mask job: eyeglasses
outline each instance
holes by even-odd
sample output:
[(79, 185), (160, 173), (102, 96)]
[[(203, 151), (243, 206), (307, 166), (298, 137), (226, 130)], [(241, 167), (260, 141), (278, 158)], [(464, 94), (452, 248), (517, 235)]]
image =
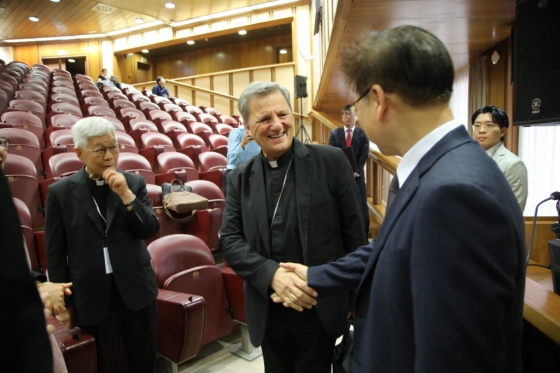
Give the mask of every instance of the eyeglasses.
[(10, 142), (10, 138), (0, 137), (0, 147), (2, 147), (6, 149), (7, 151), (9, 148)]
[(96, 156), (98, 157), (102, 157), (106, 154), (107, 150), (112, 154), (116, 154), (120, 152), (120, 146), (121, 145), (117, 144), (107, 147), (100, 147), (93, 150), (82, 148), (81, 149), (86, 151), (91, 152)]
[(345, 116), (353, 116), (353, 113), (349, 111), (346, 111), (342, 113), (343, 118)]
[(488, 130), (490, 130), (499, 126), (498, 124), (488, 122), (490, 123), (476, 123), (472, 125), (473, 129), (477, 131), (478, 131), (483, 127), (487, 129)]
[(366, 90), (366, 91), (362, 93), (359, 97), (359, 98), (350, 106), (355, 108), (355, 105), (367, 95), (370, 91), (373, 85)]

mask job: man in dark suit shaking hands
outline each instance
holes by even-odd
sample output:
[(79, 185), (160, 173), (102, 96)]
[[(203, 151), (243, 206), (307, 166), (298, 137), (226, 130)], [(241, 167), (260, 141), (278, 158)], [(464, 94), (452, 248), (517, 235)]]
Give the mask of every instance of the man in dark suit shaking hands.
[(48, 269), (50, 280), (64, 283), (73, 282), (72, 295), (65, 298), (68, 313), (60, 317), (69, 328), (77, 323), (96, 338), (98, 373), (112, 373), (117, 371), (121, 337), (130, 372), (153, 373), (155, 368), (157, 317), (157, 289), (144, 239), (150, 238), (157, 232), (159, 225), (150, 203), (143, 178), (117, 169), (119, 149), (113, 124), (101, 117), (92, 117), (79, 120), (72, 128), (76, 155), (86, 165), (75, 174), (56, 182), (49, 187), (46, 204), (46, 220), (45, 233)]
[[(303, 144), (293, 137), (293, 118), (288, 90), (276, 83), (252, 82), (242, 94), (238, 106), (245, 123), (261, 150), (258, 155), (239, 165), (228, 174), (226, 208), (220, 234), (219, 247), (224, 258), (238, 275), (245, 281), (246, 313), (250, 338), (253, 345), (262, 347), (266, 373), (330, 373), (333, 349), (336, 338), (348, 329), (347, 316), (351, 306), (350, 293), (344, 289), (317, 301), (300, 288), (310, 291), (295, 274), (278, 267), (281, 260), (314, 265), (326, 263), (341, 257), (366, 242), (359, 205), (358, 190), (349, 164), (342, 150), (326, 146)], [(279, 297), (301, 313), (272, 302), (272, 295)]]
[(364, 172), (364, 168), (368, 157), (369, 149), (369, 141), (364, 131), (356, 126), (356, 122), (357, 118), (350, 105), (345, 105), (342, 110), (342, 119), (344, 126), (331, 131), (328, 144), (335, 147), (341, 148), (351, 147), (353, 151), (357, 172), (354, 172), (354, 177), (357, 183), (360, 194), (360, 203), (364, 219), (366, 236), (369, 236), (369, 216), (367, 202), (366, 186)]
[(464, 124), (454, 120), (449, 104), (453, 88), (454, 70), (451, 58), (443, 43), (430, 32), (414, 26), (401, 26), (393, 29), (371, 32), (348, 51), (343, 62), (343, 70), (356, 96), (355, 106), (363, 128), (383, 154), (403, 156), (396, 171), (400, 188), (387, 212), (376, 240), (332, 264), (307, 268), (294, 264), (288, 265), (319, 294), (318, 300), (334, 291), (357, 288), (354, 341), (354, 372), (414, 373), (467, 373), (522, 372), (521, 352), (525, 274), (524, 221), (517, 201), (508, 183), (496, 164), (469, 135)]

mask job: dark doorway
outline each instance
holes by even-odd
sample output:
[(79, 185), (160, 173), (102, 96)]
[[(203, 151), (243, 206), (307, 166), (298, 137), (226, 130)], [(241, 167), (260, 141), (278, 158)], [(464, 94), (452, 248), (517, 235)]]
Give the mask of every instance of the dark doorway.
[(65, 61), (66, 70), (73, 76), (76, 74), (80, 74), (85, 75), (86, 73), (85, 68), (86, 58), (84, 57), (74, 57), (72, 58), (67, 58), (63, 61)]

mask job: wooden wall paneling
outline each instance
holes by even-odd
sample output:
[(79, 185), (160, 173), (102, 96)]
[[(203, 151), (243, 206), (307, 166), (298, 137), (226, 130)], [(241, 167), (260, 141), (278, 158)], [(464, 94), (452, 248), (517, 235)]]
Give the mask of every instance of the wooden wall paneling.
[[(214, 76), (213, 87), (214, 91), (230, 95), (230, 81), (229, 74), (222, 74)], [(219, 96), (215, 96), (214, 99), (213, 107), (220, 111), (223, 115), (232, 115), (230, 104), (230, 100)]]
[(126, 78), (121, 69), (121, 66), (119, 62), (120, 56), (113, 54), (113, 74), (120, 77), (120, 82), (126, 82), (125, 78)]
[[(196, 106), (207, 106), (211, 107), (211, 101), (210, 94), (208, 93), (197, 91), (196, 94)], [(201, 77), (196, 79), (194, 85), (198, 87), (209, 89), (211, 89), (211, 78), (209, 77)]]
[[(550, 257), (548, 247), (548, 241), (557, 237), (551, 229), (551, 225), (558, 221), (558, 217), (538, 217), (535, 228), (533, 247), (530, 259), (539, 264), (547, 266), (550, 264)], [(525, 217), (525, 226), (526, 248), (528, 251), (530, 240), (532, 227), (533, 217)]]
[(101, 74), (102, 64), (101, 48), (100, 41), (91, 41), (87, 43), (86, 66), (86, 74), (90, 76), (95, 82), (100, 74)]
[[(275, 81), (281, 85), (287, 88), (290, 93), (290, 97), (295, 98), (294, 93), (294, 84), (295, 68), (294, 64), (289, 66), (283, 66), (275, 68)], [(299, 104), (297, 107), (299, 112)], [(308, 84), (308, 89), (310, 87)]]
[(14, 46), (14, 61), (18, 61), (23, 62), (29, 65), (30, 67), (35, 64), (40, 62), (39, 57), (39, 51), (37, 45), (29, 45), (25, 46)]
[(154, 80), (159, 76), (163, 76), (164, 78), (168, 78), (170, 75), (170, 60), (169, 56), (165, 56), (157, 59), (155, 67), (155, 72), (156, 72)]
[(232, 78), (233, 82), (232, 87), (233, 87), (233, 91), (232, 95), (238, 97), (239, 97), (244, 90), (251, 81), (251, 76), (250, 71), (242, 71), (240, 72), (236, 72), (232, 74)]
[(65, 43), (47, 44), (43, 44), (39, 45), (40, 52), (41, 58), (50, 57), (54, 57), (67, 58), (67, 56), (87, 56), (88, 51), (88, 47), (87, 42), (76, 42), (74, 43)]
[(184, 76), (183, 73), (183, 60), (181, 59), (177, 59), (169, 58), (169, 72), (168, 76), (163, 76), (167, 79), (171, 79), (178, 78)]
[[(488, 103), (501, 108), (506, 109), (507, 107), (507, 86), (509, 82), (509, 78), (507, 77), (508, 69), (508, 58), (509, 40), (505, 40), (489, 50), (486, 54), (487, 56), (486, 62), (487, 62), (488, 94)], [(500, 60), (495, 64), (492, 63), (491, 56), (496, 50), (500, 55)]]
[(193, 59), (191, 54), (187, 53), (185, 53), (175, 56), (171, 56), (173, 57), (182, 59), (182, 68), (183, 68), (181, 77), (182, 76), (190, 76), (195, 75), (194, 73), (194, 69), (193, 67), (195, 62)]
[(271, 82), (272, 80), (271, 71), (272, 70), (268, 68), (266, 69), (255, 69), (253, 73), (253, 75), (254, 81), (258, 81)]

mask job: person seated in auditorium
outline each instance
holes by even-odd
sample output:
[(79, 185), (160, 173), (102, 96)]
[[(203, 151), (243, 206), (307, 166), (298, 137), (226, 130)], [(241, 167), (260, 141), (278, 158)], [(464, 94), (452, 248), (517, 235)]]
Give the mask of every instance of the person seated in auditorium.
[(163, 97), (168, 98), (170, 97), (169, 94), (168, 90), (165, 86), (165, 79), (161, 76), (160, 76), (156, 78), (157, 85), (152, 88), (152, 92), (154, 95)]
[(504, 146), (503, 140), (509, 126), (509, 118), (504, 110), (495, 106), (489, 105), (477, 110), (472, 116), (471, 120), (473, 128), (473, 138), (477, 140), (482, 147), (491, 158), (495, 160), (499, 168), (504, 174), (514, 193), (523, 212), (525, 208), (528, 192), (528, 176), (526, 167), (523, 161)]
[[(64, 300), (64, 295), (71, 295), (71, 289), (72, 283), (54, 283), (46, 281), (46, 277), (41, 273), (31, 270), (31, 273), (43, 302), (45, 317), (51, 314), (57, 316), (66, 310)], [(52, 369), (53, 373), (67, 373), (67, 370), (62, 353), (53, 334), (54, 326), (47, 324), (47, 329), (49, 336), (50, 346), (52, 350)], [(0, 137), (0, 169), (3, 169), (8, 156), (8, 151), (10, 143), (10, 139), (4, 137)], [(3, 255), (12, 253), (6, 253), (14, 247), (18, 245), (18, 237), (8, 238), (8, 242), (4, 242), (3, 247)], [(26, 302), (18, 302), (18, 304), (24, 308), (18, 312), (14, 310), (18, 314), (29, 316), (31, 311), (29, 307), (34, 307)], [(31, 269), (31, 265), (26, 243), (22, 234), (22, 242), (28, 267)], [(18, 289), (14, 294), (17, 293), (19, 297), (28, 295), (19, 286), (23, 286), (18, 283)], [(14, 277), (7, 277), (3, 278), (6, 282), (13, 281)], [(8, 259), (4, 255), (2, 259)], [(10, 287), (14, 285), (10, 282)], [(34, 344), (29, 344), (29, 346), (34, 346)], [(3, 207), (2, 212), (5, 212)]]
[(224, 195), (225, 197), (227, 186), (227, 174), (238, 165), (249, 160), (260, 152), (261, 148), (254, 139), (250, 130), (244, 126), (240, 126), (231, 130), (228, 137), (227, 170), (224, 179)]
[(121, 88), (119, 83), (110, 79), (108, 76), (108, 71), (105, 67), (104, 69), (103, 67), (101, 75), (98, 76), (97, 84), (96, 84), (98, 88), (102, 88), (100, 87), (104, 85), (107, 86)]

